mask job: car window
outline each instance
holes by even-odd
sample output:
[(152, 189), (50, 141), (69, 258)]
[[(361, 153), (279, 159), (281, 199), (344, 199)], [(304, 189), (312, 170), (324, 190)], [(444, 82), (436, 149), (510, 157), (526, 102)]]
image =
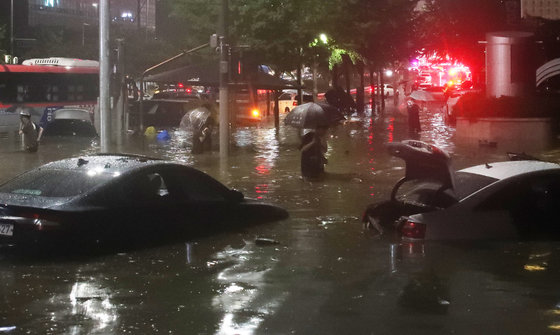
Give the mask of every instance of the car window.
[(135, 176), (126, 181), (122, 186), (122, 192), (125, 199), (128, 200), (144, 202), (163, 201), (169, 194), (165, 181), (159, 173), (152, 172), (150, 173), (144, 173)]
[(508, 210), (512, 212), (518, 212), (533, 213), (530, 215), (537, 215), (538, 213), (553, 212), (560, 206), (560, 180), (559, 176), (537, 176), (535, 177), (519, 179), (514, 181), (486, 199), (476, 208), (479, 210)]
[(28, 172), (0, 186), (0, 192), (4, 193), (19, 194), (33, 196), (56, 197), (70, 197), (86, 193), (95, 187), (104, 183), (113, 178), (111, 174), (102, 173), (94, 174), (88, 174), (83, 171), (61, 170), (47, 170), (37, 169)]
[(462, 199), (490, 184), (497, 181), (497, 179), (481, 175), (464, 172), (456, 172), (454, 176), (455, 191), (458, 201)]
[(487, 211), (504, 210), (509, 213), (513, 223), (520, 232), (523, 237), (532, 238), (537, 238), (541, 236), (547, 237), (551, 233), (556, 234), (560, 233), (560, 226), (557, 222), (557, 212), (560, 207), (560, 176), (556, 175), (550, 175), (548, 176), (538, 176), (524, 179), (513, 182), (494, 194), (485, 199), (476, 209), (480, 211)]
[(72, 136), (89, 137), (93, 137), (97, 136), (96, 130), (90, 121), (74, 119), (56, 119), (47, 125), (43, 136)]
[(173, 190), (172, 194), (182, 199), (196, 201), (225, 201), (229, 191), (226, 187), (211, 177), (197, 170), (188, 170), (186, 169), (173, 174)]
[(441, 183), (435, 182), (414, 180), (406, 183), (399, 189), (401, 194), (397, 197), (401, 201), (408, 203), (424, 206), (446, 208), (457, 202), (454, 196), (450, 189), (445, 190), (441, 189)]

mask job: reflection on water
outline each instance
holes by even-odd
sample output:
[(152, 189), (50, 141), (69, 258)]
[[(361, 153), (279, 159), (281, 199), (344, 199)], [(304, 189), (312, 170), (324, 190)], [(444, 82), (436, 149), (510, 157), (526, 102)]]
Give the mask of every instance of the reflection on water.
[[(199, 168), (246, 195), (282, 206), (290, 212), (290, 220), (247, 228), (244, 230), (157, 248), (76, 261), (22, 262), (2, 256), (0, 263), (2, 303), (0, 307), (0, 329), (13, 326), (19, 333), (42, 334), (290, 334), (403, 334), (468, 333), (517, 334), (557, 332), (560, 324), (559, 312), (560, 245), (555, 243), (417, 244), (399, 244), (363, 232), (360, 219), (365, 207), (373, 201), (387, 199), (393, 186), (404, 174), (404, 162), (388, 155), (384, 144), (410, 138), (406, 115), (389, 111), (383, 114), (353, 119), (330, 131), (327, 176), (322, 182), (304, 182), (300, 177), (299, 130), (282, 127), (277, 132), (270, 124), (236, 129), (232, 134), (231, 154), (227, 161), (220, 161), (215, 139), (214, 150), (194, 156), (190, 151), (190, 133), (169, 128), (171, 138), (167, 141), (127, 135), (121, 145), (111, 150), (173, 159)], [(21, 153), (18, 141), (0, 143), (0, 181), (25, 170), (56, 159), (97, 152), (98, 143), (89, 141), (53, 139), (43, 142), (37, 154)], [(456, 141), (453, 128), (447, 127), (437, 109), (421, 113), (422, 130), (417, 138), (449, 150), (456, 168), (491, 161), (504, 160), (506, 155), (497, 148), (474, 146)], [(556, 161), (560, 156), (560, 151), (546, 151), (543, 156)], [(254, 243), (256, 237), (278, 241), (265, 246)]]
[(279, 291), (270, 295), (271, 287), (267, 282), (266, 275), (274, 265), (275, 261), (270, 259), (263, 259), (254, 249), (254, 244), (248, 243), (240, 249), (227, 248), (217, 253), (215, 257), (217, 261), (224, 262), (230, 264), (216, 275), (216, 279), (223, 287), (220, 293), (213, 298), (212, 303), (213, 307), (223, 315), (216, 334), (254, 334), (265, 318), (271, 316), (281, 303), (282, 295)]
[[(87, 331), (89, 334), (105, 333), (107, 327), (112, 326), (114, 327), (118, 317), (116, 310), (116, 306), (111, 303), (110, 294), (108, 290), (99, 286), (94, 283), (82, 282), (75, 282), (69, 296), (72, 309), (71, 313), (79, 319), (86, 320), (92, 324), (91, 329)], [(84, 333), (84, 329), (79, 326), (75, 326), (70, 331), (71, 334), (80, 334)]]

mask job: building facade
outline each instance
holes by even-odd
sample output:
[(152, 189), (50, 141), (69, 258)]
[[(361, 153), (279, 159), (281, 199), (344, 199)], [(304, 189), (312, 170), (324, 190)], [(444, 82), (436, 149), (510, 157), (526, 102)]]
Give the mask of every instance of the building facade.
[[(32, 27), (43, 25), (50, 26), (63, 26), (67, 28), (76, 30), (81, 29), (84, 24), (91, 25), (98, 25), (98, 15), (99, 0), (28, 0), (28, 20), (27, 24)], [(110, 3), (110, 13), (112, 22), (131, 29), (138, 28), (144, 28), (150, 31), (155, 31), (156, 4), (156, 0), (112, 0)]]

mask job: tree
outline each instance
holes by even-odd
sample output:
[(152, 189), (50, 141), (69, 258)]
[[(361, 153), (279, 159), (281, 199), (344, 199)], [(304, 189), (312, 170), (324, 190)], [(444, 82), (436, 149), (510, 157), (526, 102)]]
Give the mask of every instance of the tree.
[[(311, 62), (311, 53), (307, 52), (313, 39), (324, 31), (318, 23), (322, 15), (322, 1), (318, 0), (240, 0), (235, 2), (230, 1), (229, 10), (229, 42), (232, 47), (243, 45), (249, 46), (253, 53), (258, 54), (261, 62), (268, 64), (280, 72), (294, 70), (300, 63)], [(192, 45), (207, 41), (210, 35), (216, 32), (220, 1), (192, 0), (176, 1), (173, 7), (174, 16), (182, 16), (187, 25), (188, 37), (184, 40)]]
[(338, 2), (330, 8), (331, 13), (325, 17), (337, 17), (336, 25), (331, 24), (329, 34), (334, 37), (340, 47), (344, 49), (356, 51), (367, 61), (381, 66), (396, 59), (409, 56), (414, 51), (410, 44), (413, 19), (413, 10), (416, 0), (352, 0)]
[(165, 13), (165, 21), (161, 22), (161, 27), (157, 27), (163, 32), (158, 38), (167, 40), (180, 46), (180, 48), (193, 47), (200, 45), (209, 41), (210, 36), (215, 33), (217, 29), (220, 0), (159, 0), (163, 3), (160, 8), (164, 9)]

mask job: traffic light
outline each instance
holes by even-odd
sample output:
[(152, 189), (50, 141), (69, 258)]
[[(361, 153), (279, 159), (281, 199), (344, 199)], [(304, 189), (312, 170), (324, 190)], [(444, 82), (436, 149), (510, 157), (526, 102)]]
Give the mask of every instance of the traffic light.
[(232, 51), (230, 61), (230, 71), (232, 82), (247, 81), (257, 73), (259, 64), (258, 57), (257, 53), (253, 51), (241, 50), (235, 50), (237, 51)]

